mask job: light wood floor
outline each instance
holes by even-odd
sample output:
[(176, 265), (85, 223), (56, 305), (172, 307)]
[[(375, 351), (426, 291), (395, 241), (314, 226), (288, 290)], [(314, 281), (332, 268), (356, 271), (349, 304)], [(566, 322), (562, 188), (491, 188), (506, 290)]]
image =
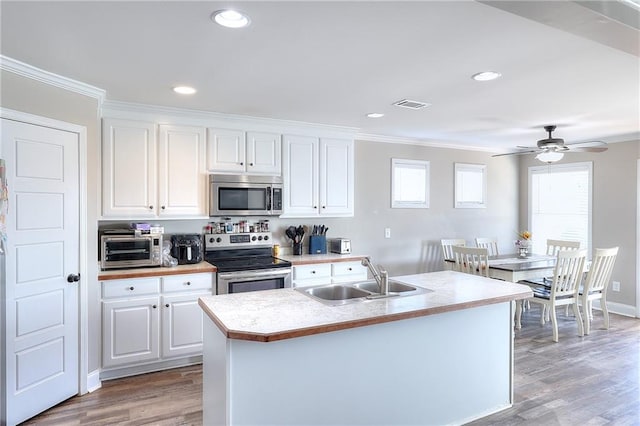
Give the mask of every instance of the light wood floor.
[[(475, 425), (640, 425), (640, 320), (612, 315), (610, 330), (602, 330), (602, 313), (595, 311), (591, 334), (582, 338), (578, 337), (574, 319), (559, 312), (559, 343), (553, 343), (550, 324), (539, 326), (539, 309), (535, 307), (522, 315), (523, 329), (516, 331), (515, 350), (515, 404), (512, 408), (474, 422)], [(104, 382), (102, 388), (90, 394), (72, 398), (25, 423), (29, 425), (110, 425), (114, 424), (139, 425), (202, 425), (201, 366), (193, 366)]]

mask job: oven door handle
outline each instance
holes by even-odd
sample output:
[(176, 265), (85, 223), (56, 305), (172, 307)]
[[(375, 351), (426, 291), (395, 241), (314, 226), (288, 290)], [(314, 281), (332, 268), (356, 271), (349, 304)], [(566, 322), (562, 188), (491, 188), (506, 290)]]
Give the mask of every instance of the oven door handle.
[(262, 278), (269, 277), (282, 277), (287, 275), (291, 273), (291, 269), (287, 268), (285, 269), (279, 269), (276, 271), (254, 271), (250, 273), (235, 272), (227, 273), (219, 273), (218, 278), (225, 280), (250, 279)]

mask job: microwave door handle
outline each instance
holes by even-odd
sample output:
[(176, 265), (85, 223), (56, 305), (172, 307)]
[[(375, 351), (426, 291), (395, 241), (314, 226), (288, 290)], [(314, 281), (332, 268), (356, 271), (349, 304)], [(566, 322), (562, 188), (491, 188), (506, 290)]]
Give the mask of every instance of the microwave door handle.
[(250, 274), (238, 272), (226, 273), (219, 273), (218, 278), (225, 280), (232, 280), (245, 279), (250, 280), (258, 278), (279, 277), (283, 277), (289, 274), (292, 271), (289, 269), (285, 269), (283, 270), (274, 271), (256, 272), (251, 272)]
[(267, 200), (266, 210), (269, 212), (271, 212), (272, 208), (272, 187), (267, 187), (267, 191), (266, 197), (267, 195)]

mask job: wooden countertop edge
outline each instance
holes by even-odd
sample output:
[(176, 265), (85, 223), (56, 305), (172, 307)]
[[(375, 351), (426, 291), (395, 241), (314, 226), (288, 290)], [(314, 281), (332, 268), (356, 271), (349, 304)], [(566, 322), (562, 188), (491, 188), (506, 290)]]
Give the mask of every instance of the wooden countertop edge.
[(138, 278), (185, 274), (196, 273), (217, 272), (217, 268), (214, 266), (205, 262), (200, 262), (202, 263), (196, 264), (192, 267), (171, 268), (161, 267), (152, 271), (149, 268), (137, 270), (129, 269), (123, 269), (121, 273), (110, 271), (109, 275), (98, 273), (98, 281), (103, 281), (121, 279)]
[(522, 293), (506, 296), (502, 296), (462, 303), (417, 309), (412, 311), (354, 320), (337, 323), (271, 333), (255, 333), (228, 329), (200, 298), (198, 303), (226, 337), (232, 339), (266, 343), (271, 342), (354, 328), (432, 315), (468, 309), (481, 306), (525, 299), (533, 296), (532, 290)]

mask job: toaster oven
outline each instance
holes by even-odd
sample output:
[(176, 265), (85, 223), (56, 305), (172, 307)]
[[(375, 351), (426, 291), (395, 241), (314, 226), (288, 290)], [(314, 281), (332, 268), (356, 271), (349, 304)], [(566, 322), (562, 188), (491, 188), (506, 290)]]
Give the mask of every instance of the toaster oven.
[(149, 267), (162, 266), (162, 254), (163, 234), (143, 234), (138, 231), (122, 229), (124, 230), (106, 230), (101, 233), (100, 242), (101, 266), (102, 270), (122, 268)]
[(351, 254), (351, 244), (350, 239), (344, 238), (336, 238), (330, 240), (329, 243), (330, 248), (330, 252), (334, 253), (343, 254)]

